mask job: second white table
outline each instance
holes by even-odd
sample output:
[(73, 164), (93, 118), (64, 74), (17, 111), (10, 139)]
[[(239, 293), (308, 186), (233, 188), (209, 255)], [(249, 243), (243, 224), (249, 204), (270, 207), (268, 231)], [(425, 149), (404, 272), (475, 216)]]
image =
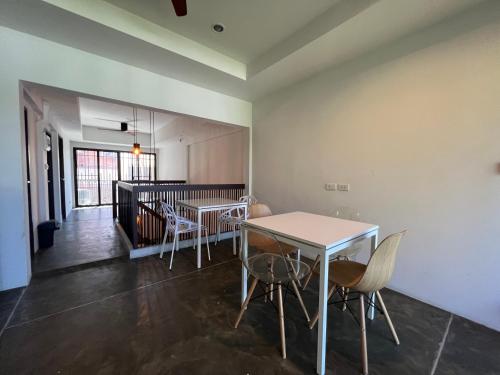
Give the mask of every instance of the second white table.
[(197, 240), (197, 268), (201, 268), (201, 234), (202, 214), (205, 212), (220, 211), (236, 207), (243, 208), (245, 212), (245, 218), (247, 215), (247, 203), (229, 199), (221, 198), (206, 198), (202, 199), (196, 199), (180, 200), (176, 201), (177, 208), (184, 208), (190, 210), (196, 211), (198, 227)]

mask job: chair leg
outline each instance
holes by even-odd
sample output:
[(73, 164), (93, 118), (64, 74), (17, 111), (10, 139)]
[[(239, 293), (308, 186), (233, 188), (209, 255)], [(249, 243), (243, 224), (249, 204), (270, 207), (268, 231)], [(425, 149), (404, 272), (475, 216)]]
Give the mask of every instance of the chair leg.
[(205, 228), (206, 244), (207, 248), (208, 260), (211, 261), (210, 251), (209, 244), (208, 234), (208, 230), (209, 229)]
[(233, 225), (233, 255), (236, 255), (236, 229)]
[(176, 242), (178, 241), (177, 236), (177, 234), (174, 234), (174, 238), (172, 246), (171, 255), (170, 263), (169, 268), (170, 271), (172, 268), (174, 253), (176, 250)]
[(246, 298), (242, 306), (239, 314), (234, 326), (235, 330), (238, 326), (242, 318), (251, 298), (258, 282), (258, 279), (254, 278), (254, 279), (251, 285)]
[(165, 250), (166, 244), (168, 233), (168, 231), (166, 230), (163, 238), (160, 254), (160, 258), (164, 257), (163, 256), (163, 254)]
[[(318, 320), (319, 316), (319, 311), (317, 311), (315, 315), (311, 321), (309, 327), (311, 328), (309, 329), (313, 329)], [(328, 294), (327, 301), (330, 299), (336, 289), (336, 285), (334, 284), (332, 288), (330, 289)]]
[(291, 280), (292, 285), (295, 293), (298, 299), (302, 309), (306, 317), (308, 323), (310, 322), (310, 318), (307, 311), (306, 307), (300, 293), (296, 283), (294, 280)]
[(360, 327), (361, 354), (362, 362), (362, 371), (363, 375), (368, 375), (368, 363), (367, 348), (366, 331), (365, 316), (365, 312), (364, 295), (360, 292), (359, 303)]
[(278, 285), (278, 302), (279, 314), (280, 334), (281, 338), (282, 354), (283, 359), (286, 359), (286, 344), (285, 333), (284, 316), (283, 301), (282, 290), (282, 286), (280, 282)]
[(196, 242), (197, 236), (197, 232), (193, 232), (193, 245), (192, 243), (193, 251), (196, 247)]
[(349, 293), (349, 288), (342, 288), (343, 296), (343, 300), (342, 311), (345, 311), (347, 307), (347, 301)]
[(302, 289), (305, 290), (312, 276), (313, 272), (316, 268), (318, 265), (320, 260), (320, 256), (317, 256), (311, 268), (311, 270), (309, 274), (307, 276), (304, 282)]
[[(295, 275), (297, 275), (298, 272), (297, 271), (293, 263), (293, 260), (289, 254), (286, 255), (286, 256), (290, 261), (290, 265)], [(297, 279), (297, 284), (302, 287), (300, 280)]]
[(217, 244), (220, 240), (220, 228), (221, 224), (219, 220), (217, 223), (216, 233), (215, 244), (216, 246)]
[(396, 345), (400, 345), (400, 342), (393, 324), (388, 313), (384, 302), (379, 291), (376, 291), (376, 296), (380, 303), (384, 316), (393, 336)]

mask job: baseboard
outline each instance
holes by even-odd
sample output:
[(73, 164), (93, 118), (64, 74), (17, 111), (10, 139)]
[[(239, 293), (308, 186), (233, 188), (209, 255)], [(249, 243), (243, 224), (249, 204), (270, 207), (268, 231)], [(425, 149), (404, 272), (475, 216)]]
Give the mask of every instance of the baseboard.
[[(130, 259), (134, 259), (148, 256), (152, 255), (159, 254), (161, 250), (161, 245), (156, 245), (137, 249), (130, 249)], [(179, 242), (179, 248), (185, 248), (192, 247), (193, 242), (190, 238), (190, 240), (184, 240)], [(220, 234), (220, 239), (223, 240), (232, 238), (233, 236), (232, 232), (226, 232)], [(171, 252), (173, 243), (166, 243), (165, 252)], [(215, 242), (216, 236), (215, 234), (208, 236), (210, 244), (211, 243)], [(202, 239), (202, 244), (205, 244), (205, 236)]]

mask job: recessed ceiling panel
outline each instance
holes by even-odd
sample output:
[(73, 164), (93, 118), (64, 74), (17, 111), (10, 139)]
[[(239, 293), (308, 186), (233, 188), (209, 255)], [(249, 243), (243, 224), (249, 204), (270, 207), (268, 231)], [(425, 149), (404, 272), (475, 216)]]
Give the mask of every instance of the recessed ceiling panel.
[[(181, 17), (176, 17), (170, 0), (105, 0), (110, 3), (177, 33), (201, 43), (237, 60), (247, 63), (253, 60), (269, 49), (297, 31), (340, 0), (187, 0), (188, 12), (187, 16)], [(214, 24), (223, 24), (225, 30), (221, 33), (216, 33), (211, 29)]]

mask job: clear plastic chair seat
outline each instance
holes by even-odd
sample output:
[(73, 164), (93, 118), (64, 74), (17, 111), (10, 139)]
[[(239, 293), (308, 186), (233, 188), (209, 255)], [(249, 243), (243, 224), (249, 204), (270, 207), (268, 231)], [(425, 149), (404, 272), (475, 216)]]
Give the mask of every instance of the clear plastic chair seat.
[(247, 267), (251, 275), (260, 280), (266, 283), (270, 283), (287, 282), (291, 280), (297, 281), (305, 277), (310, 271), (309, 265), (296, 259), (284, 257), (280, 254), (265, 253), (261, 253), (248, 258)]

